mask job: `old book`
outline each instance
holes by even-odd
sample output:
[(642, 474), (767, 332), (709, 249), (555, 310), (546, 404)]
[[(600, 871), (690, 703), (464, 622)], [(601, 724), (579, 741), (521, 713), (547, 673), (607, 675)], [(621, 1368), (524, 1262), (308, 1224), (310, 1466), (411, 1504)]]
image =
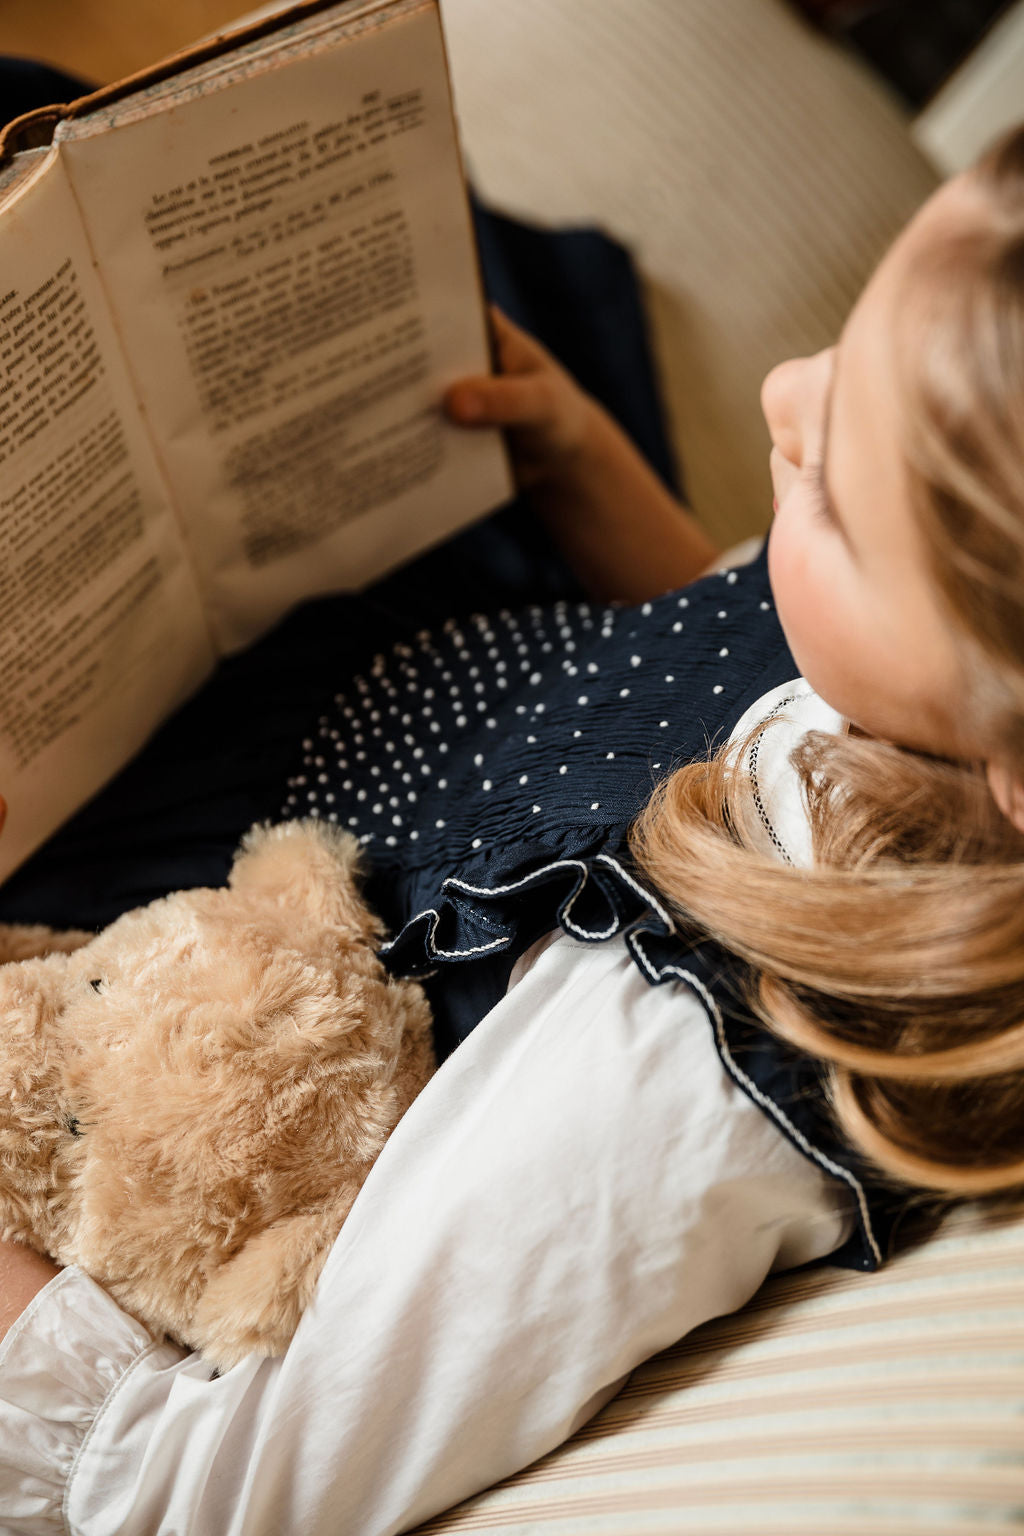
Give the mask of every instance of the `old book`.
[(452, 104), (438, 0), (306, 0), (76, 103), (19, 119), (0, 139), (0, 789), (10, 810), (0, 849), (2, 879), (117, 770), (226, 654), (249, 643), (304, 597), (363, 586), (510, 496), (508, 461), (499, 435), (461, 433), (444, 422), (439, 399), (452, 379), (490, 368), (485, 308)]

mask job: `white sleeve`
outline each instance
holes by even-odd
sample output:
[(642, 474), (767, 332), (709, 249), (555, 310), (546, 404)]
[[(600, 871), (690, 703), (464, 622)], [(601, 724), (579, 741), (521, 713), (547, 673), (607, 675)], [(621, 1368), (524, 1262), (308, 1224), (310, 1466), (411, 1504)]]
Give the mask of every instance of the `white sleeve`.
[(832, 1252), (851, 1227), (842, 1196), (737, 1090), (720, 1067), (703, 1007), (682, 984), (649, 988), (618, 941), (587, 947), (560, 935), (537, 946), (517, 967), (516, 984), (432, 1080), (384, 1148), (332, 1252), (311, 1306), (283, 1360), (244, 1362), (217, 1380), (202, 1360), (151, 1340), (97, 1286), (73, 1269), (49, 1284), (13, 1331), (0, 1357), (0, 1488), (5, 1532), (86, 1536), (338, 1536), (381, 1536), (403, 1530), (521, 1468), (565, 1439), (605, 1402), (632, 1367), (703, 1321), (742, 1305), (770, 1271)]

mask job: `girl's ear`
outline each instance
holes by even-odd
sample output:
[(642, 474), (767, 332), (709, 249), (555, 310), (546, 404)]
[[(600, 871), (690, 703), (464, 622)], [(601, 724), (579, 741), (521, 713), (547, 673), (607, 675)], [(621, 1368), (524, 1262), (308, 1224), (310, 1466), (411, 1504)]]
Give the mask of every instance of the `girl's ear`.
[(989, 762), (985, 768), (991, 793), (1001, 811), (1018, 830), (1024, 833), (1024, 784), (1011, 769), (999, 762)]

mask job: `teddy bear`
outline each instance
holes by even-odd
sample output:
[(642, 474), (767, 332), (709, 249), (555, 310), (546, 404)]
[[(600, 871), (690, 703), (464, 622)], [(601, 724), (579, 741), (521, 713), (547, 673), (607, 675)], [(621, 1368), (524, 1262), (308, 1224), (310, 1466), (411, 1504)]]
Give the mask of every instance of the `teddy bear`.
[(68, 1265), (78, 1264), (155, 1334), (165, 1333), (226, 1369), (249, 1354), (283, 1354), (354, 1198), (391, 1131), (435, 1069), (429, 1007), (417, 983), (389, 978), (375, 952), (383, 927), (359, 895), (360, 849), (356, 839), (325, 822), (312, 820), (256, 827), (242, 840), (226, 887), (178, 892), (124, 915), (97, 935), (14, 926), (0, 931), (0, 1232)]

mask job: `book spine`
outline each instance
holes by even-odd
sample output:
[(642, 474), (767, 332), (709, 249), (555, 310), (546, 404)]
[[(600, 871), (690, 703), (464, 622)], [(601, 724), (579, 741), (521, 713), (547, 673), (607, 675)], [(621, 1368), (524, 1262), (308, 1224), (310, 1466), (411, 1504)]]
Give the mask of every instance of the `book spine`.
[[(166, 59), (67, 104), (59, 104), (35, 110), (8, 123), (0, 133), (0, 172), (21, 152), (50, 145), (58, 125), (109, 105), (123, 98), (162, 83), (187, 70), (197, 67), (234, 49), (253, 43), (297, 21), (331, 10), (359, 9), (367, 0), (298, 0), (290, 8), (219, 33)], [(380, 0), (382, 10), (386, 9), (388, 0)]]

